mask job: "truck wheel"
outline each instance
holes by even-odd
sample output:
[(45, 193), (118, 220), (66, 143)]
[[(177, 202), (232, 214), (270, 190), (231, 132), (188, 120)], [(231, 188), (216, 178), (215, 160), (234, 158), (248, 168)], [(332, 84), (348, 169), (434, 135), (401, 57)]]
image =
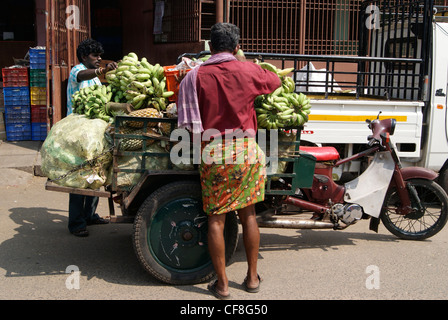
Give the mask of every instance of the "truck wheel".
[[(201, 187), (198, 182), (190, 181), (181, 181), (167, 184), (154, 192), (143, 202), (135, 218), (133, 239), (134, 247), (137, 256), (144, 269), (160, 281), (171, 284), (194, 284), (207, 281), (214, 276), (214, 270), (208, 250), (207, 239), (207, 232), (208, 228), (207, 217), (202, 208)], [(230, 260), (236, 248), (238, 239), (238, 225), (235, 213), (228, 213), (226, 217), (225, 237), (226, 245), (226, 263)]]

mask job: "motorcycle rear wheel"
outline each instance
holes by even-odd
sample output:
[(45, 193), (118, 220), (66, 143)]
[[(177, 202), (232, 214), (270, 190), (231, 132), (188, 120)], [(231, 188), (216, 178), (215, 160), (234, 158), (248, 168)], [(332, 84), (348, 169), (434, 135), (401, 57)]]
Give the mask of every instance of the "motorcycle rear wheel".
[(421, 209), (417, 206), (418, 200), (410, 193), (412, 212), (406, 215), (396, 213), (400, 205), (400, 200), (397, 191), (395, 187), (391, 188), (387, 193), (384, 201), (381, 216), (381, 220), (386, 228), (397, 237), (408, 240), (422, 240), (433, 236), (439, 232), (445, 225), (448, 219), (448, 198), (443, 188), (434, 181), (421, 179), (411, 179), (406, 182), (410, 183), (415, 189), (421, 204)]

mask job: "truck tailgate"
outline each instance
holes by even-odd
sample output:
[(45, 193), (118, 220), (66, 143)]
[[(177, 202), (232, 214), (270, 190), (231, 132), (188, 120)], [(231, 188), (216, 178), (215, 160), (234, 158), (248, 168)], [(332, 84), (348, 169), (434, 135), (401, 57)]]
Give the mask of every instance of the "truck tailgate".
[(363, 144), (367, 143), (367, 138), (371, 133), (365, 121), (367, 119), (375, 119), (381, 111), (380, 119), (395, 118), (397, 121), (395, 132), (391, 139), (397, 146), (399, 156), (411, 158), (420, 156), (420, 150), (422, 126), (422, 114), (423, 102), (413, 101), (389, 101), (377, 100), (347, 99), (342, 100), (338, 99), (311, 99), (312, 108), (309, 117), (309, 121), (305, 126), (301, 136), (302, 141), (307, 141), (319, 144), (333, 144), (337, 143), (346, 144)]

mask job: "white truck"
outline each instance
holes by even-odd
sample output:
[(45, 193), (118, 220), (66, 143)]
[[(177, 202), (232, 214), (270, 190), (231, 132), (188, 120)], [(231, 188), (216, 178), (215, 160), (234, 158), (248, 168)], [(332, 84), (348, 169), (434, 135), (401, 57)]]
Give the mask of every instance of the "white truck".
[[(403, 166), (422, 166), (439, 172), (439, 182), (448, 192), (448, 133), (447, 104), (448, 60), (446, 55), (448, 51), (448, 7), (433, 6), (433, 1), (414, 1), (381, 7), (382, 1), (365, 1), (361, 11), (359, 32), (360, 46), (358, 56), (330, 56), (246, 53), (247, 58), (258, 57), (284, 68), (293, 66), (297, 92), (304, 92), (311, 98), (312, 110), (301, 136), (301, 146), (307, 143), (336, 146), (342, 157), (350, 156), (365, 147), (369, 133), (365, 120), (377, 118), (395, 118), (397, 122), (394, 139)], [(334, 179), (340, 179), (347, 175), (359, 174), (365, 167), (361, 161), (354, 161), (338, 169)]]

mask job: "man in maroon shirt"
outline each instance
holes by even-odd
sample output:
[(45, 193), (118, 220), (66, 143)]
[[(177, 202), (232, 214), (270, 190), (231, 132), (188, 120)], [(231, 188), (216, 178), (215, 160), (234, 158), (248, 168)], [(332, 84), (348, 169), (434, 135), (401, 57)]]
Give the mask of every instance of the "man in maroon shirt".
[[(217, 23), (211, 29), (211, 38), (210, 47), (212, 55), (205, 63), (189, 72), (181, 83), (177, 102), (179, 127), (188, 129), (195, 133), (202, 133), (201, 155), (208, 154), (211, 149), (214, 153), (214, 162), (210, 163), (203, 158), (200, 167), (200, 172), (204, 210), (208, 216), (208, 246), (214, 268), (217, 275), (217, 280), (209, 284), (209, 290), (218, 298), (223, 299), (230, 298), (228, 280), (225, 269), (225, 242), (223, 234), (225, 222), (225, 216), (227, 212), (237, 211), (243, 228), (243, 237), (248, 265), (247, 276), (242, 284), (247, 292), (258, 292), (261, 279), (257, 272), (257, 265), (260, 236), (255, 211), (255, 203), (264, 200), (265, 177), (264, 172), (264, 155), (256, 143), (255, 136), (257, 128), (257, 120), (253, 102), (258, 95), (271, 93), (281, 85), (280, 79), (276, 74), (266, 70), (251, 62), (239, 61), (236, 57), (239, 47), (239, 28), (230, 23)], [(243, 153), (245, 161), (239, 164), (224, 162), (225, 155), (229, 150), (226, 143), (240, 140), (245, 147)], [(218, 160), (215, 152), (222, 149), (222, 157)], [(206, 141), (211, 136), (219, 138)], [(228, 133), (234, 134), (227, 140)], [(231, 143), (230, 151), (235, 150)]]
[(204, 131), (211, 128), (219, 130), (222, 134), (226, 130), (230, 129), (234, 130), (238, 129), (242, 129), (243, 131), (252, 130), (256, 133), (257, 127), (257, 118), (253, 103), (255, 99), (261, 92), (268, 93), (272, 92), (272, 87), (276, 88), (280, 82), (278, 76), (261, 68), (257, 64), (250, 62), (244, 62), (232, 60), (216, 64), (208, 64), (198, 69), (197, 82), (197, 91), (201, 117)]

